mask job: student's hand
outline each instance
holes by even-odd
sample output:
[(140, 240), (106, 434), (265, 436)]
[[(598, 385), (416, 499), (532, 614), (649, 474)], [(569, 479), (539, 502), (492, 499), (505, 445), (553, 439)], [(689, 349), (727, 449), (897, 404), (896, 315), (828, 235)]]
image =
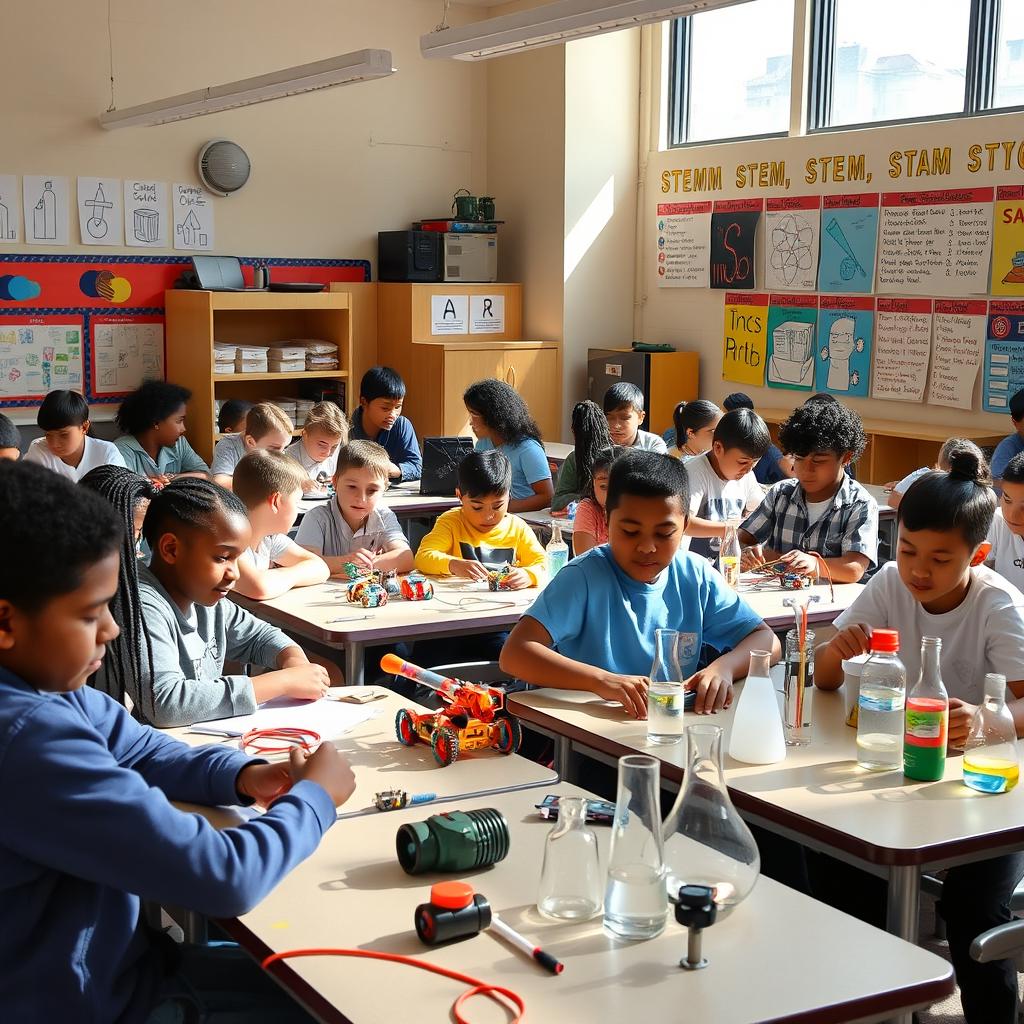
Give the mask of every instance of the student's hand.
[(883, 486), (883, 490), (888, 493), (890, 493), (895, 490), (896, 486), (899, 481), (893, 481), (886, 482)]
[(365, 548), (361, 548), (350, 552), (343, 556), (348, 561), (368, 570), (372, 569), (376, 558), (375, 554), (371, 549)]
[(763, 548), (761, 544), (756, 544), (741, 550), (741, 571), (752, 571), (765, 562)]
[(149, 477), (150, 483), (158, 490), (168, 485), (171, 481), (172, 477), (166, 474), (157, 474)]
[(850, 659), (870, 652), (870, 628), (863, 625), (853, 625), (838, 631), (829, 643), (834, 652), (842, 659)]
[(290, 753), (289, 770), (293, 781), (309, 780), (317, 783), (325, 789), (336, 807), (345, 803), (355, 790), (355, 779), (348, 761), (342, 756), (331, 742), (326, 741), (321, 743), (313, 753), (308, 754), (296, 746)]
[(530, 588), (533, 584), (531, 578), (524, 569), (516, 567), (506, 576), (503, 582), (503, 588), (507, 590), (520, 590)]
[(607, 673), (594, 688), (593, 692), (605, 700), (620, 703), (631, 718), (642, 720), (647, 720), (647, 694), (650, 683), (648, 677), (629, 676)]
[(473, 580), (486, 581), (488, 571), (484, 565), (478, 561), (472, 560), (452, 558), (449, 562), (449, 571), (453, 576)]
[(694, 710), (697, 714), (711, 714), (730, 706), (733, 699), (733, 681), (730, 673), (722, 670), (716, 670), (709, 667), (698, 672), (685, 681), (684, 689), (696, 691)]
[(787, 571), (805, 576), (818, 576), (818, 559), (812, 554), (796, 550), (792, 550), (781, 556), (780, 561), (785, 567)]
[(330, 680), (326, 669), (320, 665), (308, 663), (280, 670), (282, 675), (287, 677), (283, 681), (282, 695), (296, 699), (305, 700), (316, 700), (326, 695), (330, 687)]
[(236, 790), (240, 797), (251, 799), (259, 806), (269, 807), (274, 800), (288, 791), (291, 787), (293, 780), (289, 765), (283, 762), (268, 764), (249, 764), (241, 770), (236, 780)]
[(308, 477), (302, 482), (302, 490), (304, 494), (315, 493), (326, 493), (320, 482)]
[(961, 754), (963, 751), (969, 730), (970, 724), (977, 707), (958, 698), (950, 697), (949, 702), (949, 712), (947, 748), (950, 753)]
[(400, 480), (402, 475), (402, 469), (396, 464), (389, 462), (388, 473), (390, 479), (396, 480)]

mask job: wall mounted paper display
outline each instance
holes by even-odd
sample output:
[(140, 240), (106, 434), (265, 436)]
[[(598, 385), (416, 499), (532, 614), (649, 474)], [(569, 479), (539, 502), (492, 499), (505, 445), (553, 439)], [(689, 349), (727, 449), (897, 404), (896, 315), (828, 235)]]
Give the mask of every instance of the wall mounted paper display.
[(923, 402), (930, 360), (932, 327), (932, 301), (925, 299), (879, 298), (876, 304), (876, 327), (871, 397), (878, 399), (918, 402)]
[(0, 316), (0, 400), (42, 400), (51, 389), (83, 391), (82, 352), (83, 320), (81, 316), (48, 316), (44, 322), (39, 317)]
[(704, 202), (659, 204), (657, 208), (658, 284), (662, 287), (682, 287), (707, 288), (711, 241), (711, 222), (712, 202)]
[(711, 221), (710, 268), (710, 288), (717, 289), (753, 290), (755, 286), (754, 253), (756, 230), (764, 205), (763, 199), (718, 200), (714, 204)]
[(77, 202), (81, 241), (83, 245), (123, 245), (122, 183), (120, 179), (110, 178), (78, 177), (77, 182)]
[(145, 380), (164, 380), (164, 340), (163, 319), (158, 316), (91, 316), (90, 363), (90, 392), (98, 396), (122, 396), (135, 389)]
[(171, 193), (174, 229), (174, 249), (196, 251), (212, 250), (214, 246), (214, 220), (213, 197), (200, 186), (176, 183), (172, 187)]
[(868, 293), (873, 292), (879, 210), (879, 195), (875, 193), (835, 196), (824, 196), (820, 238), (819, 291), (827, 293)]
[(878, 291), (925, 295), (956, 296), (966, 294), (986, 294), (988, 287), (994, 189), (990, 188), (883, 193), (878, 250)]
[(994, 222), (990, 294), (1024, 297), (1024, 185), (1001, 186), (997, 190), (994, 211)]
[(1024, 386), (1024, 301), (992, 301), (989, 309), (983, 379), (983, 409), (987, 412), (1007, 413), (1010, 398)]
[(818, 335), (815, 382), (815, 390), (853, 397), (864, 397), (868, 396), (874, 325), (875, 299), (868, 296), (829, 296), (819, 297)]
[(813, 389), (816, 345), (816, 333), (818, 313), (818, 295), (798, 295), (770, 294), (767, 328), (767, 383), (769, 387), (809, 391)]
[(23, 206), (25, 218), (25, 241), (30, 244), (54, 246), (69, 244), (69, 199), (67, 178), (53, 175), (25, 176), (23, 180)]
[(21, 199), (17, 175), (0, 175), (0, 242), (8, 243), (21, 241), (20, 225), (21, 221)]
[(765, 288), (814, 292), (817, 283), (821, 196), (816, 196), (767, 198), (764, 229), (765, 249)]
[(500, 334), (505, 332), (504, 295), (471, 295), (469, 299), (470, 311), (470, 324), (469, 333), (474, 334)]
[(973, 396), (986, 335), (988, 303), (984, 300), (937, 300), (935, 304), (933, 326), (933, 347), (928, 400), (929, 404), (967, 410), (973, 409)]
[(431, 300), (431, 335), (469, 334), (469, 297), (465, 295), (432, 295)]
[(168, 212), (168, 188), (166, 183), (153, 181), (124, 180), (124, 218), (125, 240), (128, 246), (163, 248), (169, 247)]
[(768, 293), (726, 292), (725, 297), (723, 363), (722, 379), (753, 386), (763, 386), (765, 373), (769, 297)]

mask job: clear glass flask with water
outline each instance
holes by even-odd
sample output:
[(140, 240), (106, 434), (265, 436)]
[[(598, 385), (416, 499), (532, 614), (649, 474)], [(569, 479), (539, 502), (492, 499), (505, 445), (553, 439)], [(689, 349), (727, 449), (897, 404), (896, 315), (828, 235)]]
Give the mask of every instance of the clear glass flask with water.
[(730, 520), (727, 524), (725, 533), (721, 541), (719, 553), (719, 570), (729, 586), (738, 590), (741, 573), (741, 548), (738, 536), (738, 521)]
[(711, 887), (720, 920), (748, 895), (756, 883), (760, 866), (759, 851), (750, 831), (733, 806), (724, 782), (721, 764), (722, 728), (711, 725), (693, 725), (686, 729), (687, 755), (684, 785), (663, 827), (666, 865), (666, 887), (669, 899), (673, 899), (684, 884)]
[(546, 839), (537, 904), (540, 914), (552, 919), (577, 921), (590, 919), (601, 911), (604, 881), (600, 868), (600, 857), (596, 833), (586, 825), (586, 797), (561, 796), (558, 805), (558, 819)]
[(1019, 780), (1019, 756), (1014, 720), (1006, 704), (1006, 676), (990, 673), (985, 676), (985, 694), (983, 703), (978, 707), (971, 721), (963, 759), (963, 780), (968, 787), (984, 793), (1004, 793), (1014, 788)]
[(685, 696), (678, 654), (679, 632), (668, 629), (656, 629), (655, 634), (655, 656), (650, 673), (650, 686), (648, 692), (648, 741), (653, 744), (669, 744), (681, 741), (683, 737)]
[(770, 674), (770, 651), (751, 651), (748, 674), (743, 683), (732, 723), (728, 753), (733, 759), (749, 764), (770, 764), (782, 761), (786, 758), (786, 743), (779, 703)]
[(906, 668), (898, 656), (900, 640), (898, 631), (889, 629), (873, 629), (871, 635), (871, 655), (861, 670), (857, 720), (857, 760), (860, 767), (874, 771), (887, 771), (901, 768), (903, 760), (904, 713), (906, 697)]
[(619, 759), (616, 810), (613, 824), (604, 903), (604, 930), (615, 937), (636, 940), (653, 938), (663, 932), (668, 914), (661, 818), (658, 798), (659, 760), (646, 755), (628, 755)]

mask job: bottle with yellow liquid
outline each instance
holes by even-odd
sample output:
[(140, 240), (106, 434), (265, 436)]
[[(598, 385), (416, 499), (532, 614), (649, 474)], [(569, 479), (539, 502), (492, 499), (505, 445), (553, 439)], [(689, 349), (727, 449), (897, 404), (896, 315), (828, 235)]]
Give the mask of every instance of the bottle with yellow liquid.
[(985, 700), (978, 708), (971, 722), (963, 760), (963, 780), (968, 787), (981, 792), (990, 794), (1007, 792), (1017, 785), (1019, 774), (1019, 764), (1014, 721), (1005, 701), (1007, 679), (1003, 675), (992, 673), (985, 675)]
[(730, 520), (727, 524), (725, 533), (721, 543), (719, 558), (719, 570), (729, 586), (737, 590), (739, 586), (740, 576), (741, 550), (738, 535), (736, 522)]

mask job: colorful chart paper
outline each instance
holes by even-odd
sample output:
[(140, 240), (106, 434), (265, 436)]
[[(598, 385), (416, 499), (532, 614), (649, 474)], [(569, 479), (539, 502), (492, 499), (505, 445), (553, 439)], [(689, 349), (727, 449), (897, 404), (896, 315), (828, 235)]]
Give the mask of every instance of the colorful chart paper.
[(992, 301), (989, 310), (983, 380), (983, 409), (988, 412), (1006, 412), (1011, 397), (1024, 386), (1024, 301)]
[(764, 205), (761, 199), (715, 201), (711, 220), (710, 287), (714, 289), (753, 290), (755, 286), (755, 240), (757, 225)]
[(767, 383), (768, 387), (808, 391), (813, 390), (818, 312), (818, 295), (771, 294), (768, 313), (767, 344), (768, 355), (767, 368)]
[(707, 288), (711, 240), (711, 225), (712, 203), (707, 201), (690, 203), (667, 203), (658, 205), (657, 236), (657, 262), (659, 287)]
[(771, 290), (815, 291), (817, 281), (821, 204), (821, 196), (768, 198), (766, 202), (765, 227), (763, 232), (765, 248), (765, 287)]
[(966, 410), (972, 410), (974, 392), (986, 337), (988, 303), (984, 300), (936, 300), (934, 314), (932, 356), (928, 400), (930, 404)]
[(824, 196), (821, 223), (819, 275), (819, 290), (824, 293), (871, 293), (874, 285), (879, 209), (879, 195), (875, 193), (835, 196)]
[(47, 318), (10, 316), (0, 317), (0, 400), (7, 401), (41, 400), (53, 388), (83, 392), (83, 318), (78, 315), (47, 316)]
[(991, 294), (1024, 297), (1024, 185), (998, 187), (995, 203), (991, 268)]
[(769, 297), (767, 293), (734, 293), (726, 292), (725, 299), (723, 357), (723, 380), (754, 386), (764, 385)]
[(819, 300), (818, 331), (815, 384), (816, 390), (849, 397), (866, 397), (868, 393), (874, 330), (875, 299), (868, 296), (821, 296)]
[(876, 326), (871, 396), (877, 399), (913, 402), (923, 402), (931, 352), (932, 316), (932, 301), (927, 299), (879, 298), (876, 303)]

